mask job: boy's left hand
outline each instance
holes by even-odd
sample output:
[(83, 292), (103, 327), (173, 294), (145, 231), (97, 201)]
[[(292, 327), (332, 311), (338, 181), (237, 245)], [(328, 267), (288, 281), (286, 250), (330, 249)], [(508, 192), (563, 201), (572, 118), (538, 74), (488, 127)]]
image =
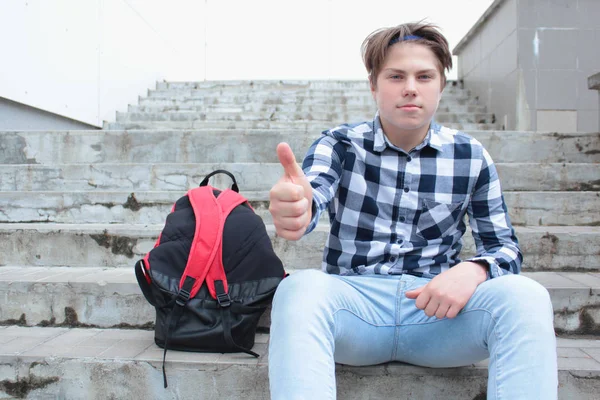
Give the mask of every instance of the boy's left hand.
[(482, 265), (471, 262), (462, 262), (447, 270), (433, 278), (428, 284), (419, 288), (406, 292), (406, 297), (416, 300), (416, 307), (425, 311), (425, 314), (430, 317), (435, 315), (439, 319), (446, 317), (453, 318), (459, 313), (469, 300), (475, 291), (478, 285), (487, 279), (487, 274), (485, 269)]

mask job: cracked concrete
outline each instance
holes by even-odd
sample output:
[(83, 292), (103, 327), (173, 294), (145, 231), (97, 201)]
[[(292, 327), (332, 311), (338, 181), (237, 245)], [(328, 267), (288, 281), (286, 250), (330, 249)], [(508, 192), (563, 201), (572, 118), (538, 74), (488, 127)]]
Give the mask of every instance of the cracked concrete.
[(137, 243), (137, 239), (127, 238), (129, 237), (112, 236), (108, 234), (107, 230), (104, 230), (103, 234), (99, 235), (90, 235), (91, 238), (95, 240), (97, 244), (111, 250), (112, 254), (119, 255), (124, 255), (129, 258), (133, 258), (135, 254), (134, 254), (133, 250)]
[[(281, 174), (281, 166), (277, 163), (224, 163), (174, 164), (107, 164), (85, 165), (70, 164), (54, 165), (4, 165), (0, 172), (0, 191), (73, 191), (92, 188), (101, 191), (174, 191), (183, 192), (198, 185), (205, 175), (217, 169), (224, 169), (233, 173), (238, 181), (239, 187), (244, 191), (268, 191)], [(545, 164), (523, 163), (496, 163), (504, 191), (600, 191), (598, 172), (584, 163), (561, 164), (557, 163)], [(227, 182), (218, 176), (214, 182), (218, 186)]]
[[(150, 327), (155, 315), (154, 310), (145, 300), (137, 284), (133, 272), (130, 268), (108, 269), (89, 267), (78, 268), (70, 267), (59, 268), (55, 267), (13, 267), (0, 275), (0, 298), (5, 299), (0, 314), (0, 322), (8, 320), (8, 324), (50, 326), (67, 326), (108, 327), (127, 326), (141, 328)], [(525, 274), (548, 288), (555, 312), (555, 326), (558, 332), (573, 334), (596, 334), (600, 323), (600, 275), (539, 272)], [(265, 312), (259, 326), (268, 328), (270, 324), (268, 312)]]
[[(2, 222), (47, 221), (66, 223), (108, 223), (155, 224), (164, 223), (166, 216), (170, 213), (172, 205), (185, 192), (161, 191), (121, 192), (99, 191), (37, 192), (37, 196), (22, 197), (22, 192), (0, 192), (0, 207), (8, 217)], [(504, 193), (512, 224), (519, 226), (566, 226), (570, 225), (599, 226), (600, 216), (597, 211), (600, 207), (600, 192), (519, 192)], [(268, 211), (268, 191), (249, 192), (242, 192), (267, 224), (271, 224), (271, 217)], [(324, 212), (323, 220), (328, 219)]]
[(32, 391), (45, 388), (49, 385), (54, 383), (59, 382), (60, 378), (56, 376), (47, 378), (41, 378), (32, 374), (24, 378), (18, 379), (15, 381), (4, 380), (0, 381), (0, 390), (16, 398), (21, 399), (27, 398), (27, 395)]
[[(316, 123), (293, 125), (297, 128), (290, 131), (288, 122), (286, 126), (274, 127), (277, 131), (269, 130), (245, 131), (221, 129), (186, 131), (164, 129), (116, 131), (81, 131), (71, 138), (71, 144), (66, 146), (63, 139), (69, 133), (53, 131), (49, 140), (47, 132), (20, 132), (18, 142), (7, 142), (5, 153), (0, 153), (0, 164), (30, 163), (34, 161), (8, 155), (22, 153), (22, 140), (32, 149), (45, 149), (37, 153), (35, 162), (42, 164), (136, 163), (142, 160), (146, 163), (211, 163), (234, 162), (277, 162), (275, 148), (278, 142), (287, 141), (296, 153), (296, 159), (302, 159), (306, 150), (319, 135), (315, 133), (332, 127), (327, 125), (310, 126)], [(559, 162), (566, 160), (570, 163), (600, 162), (600, 158), (594, 150), (583, 152), (577, 150), (575, 143), (594, 149), (600, 148), (600, 137), (596, 132), (582, 136), (562, 134), (563, 139), (559, 141), (553, 135), (539, 132), (473, 131), (472, 135), (482, 143), (490, 153), (496, 163), (528, 161), (532, 163), (544, 163)], [(535, 140), (536, 152), (528, 151)], [(97, 145), (100, 151), (93, 150), (91, 145)], [(229, 151), (232, 147), (236, 150), (234, 154)]]
[[(34, 266), (55, 265), (84, 266), (131, 267), (134, 260), (141, 257), (153, 247), (157, 237), (164, 226), (164, 222), (158, 224), (132, 225), (108, 224), (0, 224), (0, 254), (3, 254), (2, 262), (8, 265), (23, 265)], [(600, 270), (600, 229), (595, 227), (516, 227), (522, 250), (526, 253), (523, 271), (541, 270), (574, 271), (578, 270), (591, 272)], [(275, 236), (274, 227), (269, 225), (267, 229), (272, 240), (274, 249), (287, 268), (297, 269), (316, 268), (321, 265), (322, 252), (328, 233), (328, 226), (319, 224), (314, 232), (297, 242), (290, 242)], [(464, 236), (463, 259), (475, 253), (473, 238), (468, 234)], [(546, 238), (550, 234), (558, 239), (555, 243)], [(65, 248), (73, 249), (70, 254), (61, 250)]]

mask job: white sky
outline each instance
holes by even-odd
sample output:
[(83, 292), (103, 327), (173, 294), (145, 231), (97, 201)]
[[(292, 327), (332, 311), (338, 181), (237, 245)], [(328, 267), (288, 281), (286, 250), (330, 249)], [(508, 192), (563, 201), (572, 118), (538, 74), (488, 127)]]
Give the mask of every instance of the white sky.
[[(360, 57), (360, 46), (364, 38), (373, 30), (425, 18), (440, 27), (453, 49), (494, 0), (372, 0), (366, 1), (346, 0), (206, 0), (125, 0), (158, 34), (167, 46), (172, 48), (176, 58), (167, 72), (166, 79), (170, 81), (216, 79), (363, 79), (367, 76)], [(456, 78), (456, 66), (449, 75), (449, 79)]]

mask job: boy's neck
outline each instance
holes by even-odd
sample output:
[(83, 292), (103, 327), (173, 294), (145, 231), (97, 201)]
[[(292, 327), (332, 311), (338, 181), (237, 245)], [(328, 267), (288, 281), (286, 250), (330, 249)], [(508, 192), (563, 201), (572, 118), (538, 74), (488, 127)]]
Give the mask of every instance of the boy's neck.
[(408, 153), (413, 149), (423, 142), (429, 130), (430, 123), (414, 130), (401, 130), (397, 128), (386, 126), (385, 121), (380, 121), (385, 135), (392, 144)]

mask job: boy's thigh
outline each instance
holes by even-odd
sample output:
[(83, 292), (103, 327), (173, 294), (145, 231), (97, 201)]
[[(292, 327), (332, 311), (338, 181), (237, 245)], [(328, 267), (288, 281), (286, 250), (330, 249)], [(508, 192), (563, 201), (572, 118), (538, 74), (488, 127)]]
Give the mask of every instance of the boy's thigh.
[(403, 291), (405, 284), (401, 277), (385, 276), (357, 276), (345, 277), (327, 274), (314, 270), (296, 272), (284, 280), (278, 289), (274, 300), (272, 318), (275, 325), (285, 324), (297, 334), (299, 331), (316, 332), (326, 337), (330, 334), (333, 342), (335, 362), (352, 365), (370, 365), (390, 361), (393, 352), (394, 334), (398, 322), (399, 296)]
[[(518, 275), (510, 275), (489, 280), (480, 284), (471, 298), (454, 319), (430, 317), (415, 306), (415, 300), (403, 298), (401, 315), (402, 323), (398, 331), (398, 343), (396, 360), (429, 367), (449, 367), (467, 365), (483, 360), (489, 356), (489, 343), (501, 329), (512, 329), (515, 325), (530, 323), (532, 319), (552, 319), (552, 309), (547, 290), (531, 279)], [(406, 290), (415, 289), (420, 285), (416, 282)]]
[(393, 325), (396, 320), (396, 309), (395, 294), (400, 291), (403, 283), (398, 277), (380, 276), (354, 276), (348, 277), (327, 274), (317, 270), (306, 270), (296, 272), (282, 281), (277, 290), (273, 303), (273, 310), (280, 310), (286, 314), (281, 317), (288, 319), (300, 314), (325, 314), (332, 317), (341, 310), (355, 315), (360, 319), (377, 326)]
[(489, 357), (487, 342), (487, 337), (490, 327), (491, 315), (484, 310), (475, 310), (463, 313), (452, 319), (445, 318), (427, 317), (423, 311), (416, 309), (415, 314), (421, 314), (420, 322), (406, 323), (399, 326), (397, 332), (397, 344), (395, 360), (426, 367), (443, 368), (463, 366), (478, 362)]

